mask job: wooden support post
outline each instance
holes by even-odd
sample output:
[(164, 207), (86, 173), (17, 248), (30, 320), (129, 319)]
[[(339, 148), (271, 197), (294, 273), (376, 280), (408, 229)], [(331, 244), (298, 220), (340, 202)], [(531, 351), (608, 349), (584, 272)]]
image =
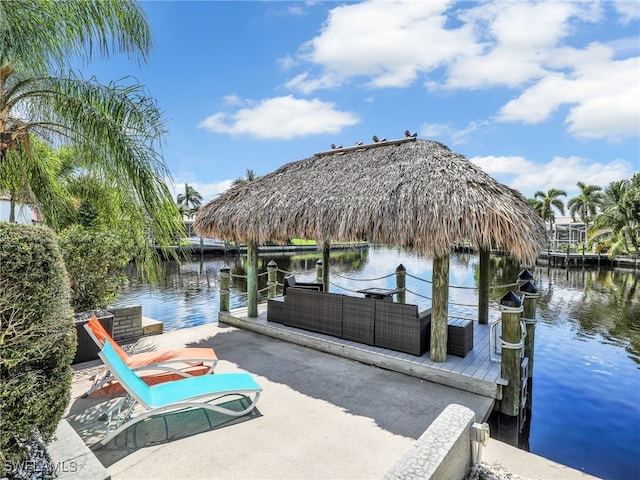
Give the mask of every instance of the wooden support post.
[(481, 248), (479, 254), (480, 263), (479, 266), (479, 290), (478, 294), (479, 298), (478, 315), (478, 324), (488, 324), (489, 312), (489, 295), (490, 273), (490, 248)]
[(268, 280), (267, 284), (268, 286), (268, 298), (275, 298), (277, 291), (277, 264), (273, 259), (267, 264)]
[(251, 241), (247, 243), (247, 303), (248, 317), (258, 317), (258, 312), (257, 310), (258, 298), (258, 246), (256, 242)]
[(500, 413), (511, 416), (518, 416), (520, 411), (521, 395), (521, 365), (522, 357), (521, 352), (522, 332), (520, 316), (523, 310), (520, 300), (511, 290), (501, 300), (500, 304), (502, 328), (501, 343), (502, 347), (501, 362), (501, 377), (509, 383), (503, 387), (503, 395), (500, 404)]
[(229, 266), (225, 264), (220, 270), (220, 297), (219, 312), (229, 312), (230, 306), (230, 274), (231, 270)]
[(536, 315), (536, 306), (538, 294), (537, 289), (532, 281), (528, 281), (519, 287), (519, 291), (524, 294), (522, 320), (524, 321), (526, 328), (526, 333), (524, 349), (524, 354), (528, 359), (528, 377), (532, 377), (533, 372), (535, 335)]
[(406, 303), (406, 269), (401, 263), (396, 269), (396, 289), (400, 290), (396, 295), (396, 299), (398, 303)]
[(430, 357), (433, 362), (445, 362), (447, 357), (448, 323), (448, 299), (449, 277), (449, 254), (433, 257), (432, 290), (432, 310), (431, 333)]
[(329, 272), (330, 260), (330, 243), (328, 242), (324, 244), (323, 253), (323, 260), (322, 281), (325, 293), (330, 291), (329, 276), (330, 270)]

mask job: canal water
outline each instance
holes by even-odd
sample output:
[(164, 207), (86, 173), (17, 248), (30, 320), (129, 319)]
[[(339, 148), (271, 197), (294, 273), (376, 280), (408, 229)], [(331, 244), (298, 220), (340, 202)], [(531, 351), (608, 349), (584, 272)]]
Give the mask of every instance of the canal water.
[[(538, 291), (534, 375), (529, 387), (532, 401), (526, 424), (515, 426), (503, 418), (491, 417), (492, 436), (552, 460), (605, 479), (640, 479), (640, 272), (608, 268), (594, 269), (561, 269), (538, 265), (529, 269), (534, 275)], [(128, 273), (130, 283), (122, 288), (116, 306), (142, 304), (144, 315), (164, 322), (165, 331), (216, 322), (219, 303), (218, 272), (223, 265), (228, 264), (232, 269), (231, 307), (244, 306), (246, 301), (243, 257), (204, 256), (180, 263), (165, 262), (165, 280), (153, 286), (138, 280), (133, 266)], [(401, 249), (373, 248), (332, 252), (330, 270), (331, 291), (359, 295), (354, 291), (369, 287), (395, 287), (394, 269), (401, 263), (407, 270), (407, 303), (415, 303), (424, 308), (431, 305), (431, 260)], [(476, 255), (460, 253), (452, 256), (450, 271), (450, 314), (472, 316), (476, 314), (479, 259)], [(490, 304), (490, 322), (499, 318), (498, 302), (518, 276), (520, 266), (502, 257), (492, 257)], [(298, 280), (314, 280), (318, 252), (291, 254), (268, 254), (260, 257), (260, 271), (266, 271), (266, 264), (273, 259), (281, 270), (295, 273)], [(266, 275), (260, 277), (259, 288), (266, 288)]]

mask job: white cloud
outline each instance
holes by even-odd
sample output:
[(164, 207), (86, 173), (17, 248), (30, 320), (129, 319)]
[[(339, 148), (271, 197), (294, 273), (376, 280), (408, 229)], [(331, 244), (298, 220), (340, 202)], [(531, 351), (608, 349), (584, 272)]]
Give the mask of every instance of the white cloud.
[(425, 124), (420, 127), (420, 132), (421, 136), (431, 139), (436, 139), (446, 137), (450, 139), (452, 143), (458, 145), (466, 143), (473, 134), (486, 128), (491, 123), (488, 121), (481, 120), (483, 121), (471, 121), (464, 129), (455, 129), (450, 123), (442, 124)]
[(296, 59), (290, 55), (284, 55), (286, 56), (282, 57), (277, 60), (282, 69), (286, 70), (290, 70), (292, 68), (298, 64), (296, 63), (298, 63)]
[[(301, 47), (300, 58), (325, 69), (321, 77), (331, 79), (334, 87), (346, 78), (364, 76), (369, 78), (370, 85), (376, 87), (404, 87), (412, 83), (419, 72), (425, 72), (440, 66), (448, 59), (474, 46), (471, 29), (464, 26), (458, 29), (445, 29), (447, 18), (443, 13), (451, 2), (444, 0), (426, 2), (404, 1), (374, 1), (340, 6), (332, 9), (321, 33)], [(320, 88), (325, 82), (319, 82), (308, 76), (294, 84), (298, 88)], [(303, 79), (315, 86), (303, 87)]]
[(502, 175), (506, 174), (513, 175), (524, 170), (533, 170), (537, 168), (534, 163), (527, 160), (523, 157), (519, 156), (487, 156), (483, 157), (475, 157), (468, 159), (472, 162), (480, 167), (488, 174), (492, 176), (497, 175)]
[(476, 49), (475, 55), (463, 55), (453, 60), (447, 74), (446, 88), (477, 88), (498, 85), (516, 87), (532, 79), (539, 77), (545, 73), (544, 63), (552, 54), (552, 48), (569, 33), (569, 19), (577, 13), (575, 6), (567, 2), (542, 2), (533, 4), (524, 2), (502, 3), (496, 2), (479, 6), (461, 13), (461, 19), (474, 26), (476, 34), (475, 41), (483, 50)]
[(334, 73), (327, 72), (321, 76), (314, 78), (310, 78), (308, 72), (301, 73), (286, 83), (285, 86), (290, 89), (298, 91), (304, 94), (310, 94), (317, 90), (324, 89), (330, 89), (340, 84), (340, 78), (333, 74)]
[(577, 181), (581, 182), (606, 187), (610, 182), (630, 178), (634, 172), (633, 166), (627, 161), (618, 159), (605, 163), (591, 163), (586, 159), (578, 157), (555, 157), (547, 163), (536, 163), (519, 156), (489, 156), (485, 157), (475, 157), (468, 159), (479, 166), (488, 174), (505, 184), (522, 192), (525, 196), (532, 197), (537, 190), (546, 191), (552, 188), (566, 190), (568, 199), (578, 194)]
[(640, 4), (635, 0), (615, 0), (613, 3), (615, 10), (620, 14), (622, 23), (628, 23), (632, 21), (640, 18)]
[[(463, 4), (445, 0), (426, 1), (372, 1), (342, 5), (331, 10), (322, 31), (301, 47), (297, 59), (314, 67), (296, 75), (286, 84), (287, 88), (309, 94), (320, 89), (336, 88), (349, 81), (360, 81), (370, 88), (409, 87), (421, 76), (427, 89), (466, 90), (507, 87), (513, 91), (513, 98), (498, 108), (497, 120), (533, 124), (546, 121), (563, 106), (569, 108), (563, 111), (567, 132), (576, 137), (614, 140), (639, 134), (640, 120), (637, 105), (640, 100), (639, 63), (637, 37), (607, 40), (607, 44), (579, 44), (585, 25), (610, 20), (605, 14), (611, 11), (603, 2), (505, 2), (501, 1)], [(640, 19), (638, 2), (619, 1), (612, 4), (623, 22)]]
[(450, 123), (445, 124), (425, 124), (420, 127), (420, 135), (425, 138), (430, 139), (435, 139), (446, 136), (451, 136), (454, 130)]
[(226, 106), (238, 106), (243, 104), (243, 103), (239, 96), (235, 94), (231, 94), (226, 96), (223, 98), (223, 104)]
[(571, 105), (565, 120), (568, 131), (576, 137), (615, 139), (636, 135), (640, 130), (640, 111), (638, 105), (640, 98), (640, 57), (616, 61), (611, 58), (613, 51), (604, 45), (593, 44), (587, 50), (561, 49), (557, 51), (556, 63), (572, 66), (573, 74), (551, 73), (502, 107), (498, 116), (500, 121), (519, 121), (535, 124), (547, 119), (551, 113), (563, 105)]
[(231, 114), (223, 112), (218, 112), (201, 121), (198, 126), (216, 133), (244, 134), (263, 139), (290, 139), (314, 134), (329, 133), (333, 134), (337, 133), (343, 128), (358, 123), (358, 119), (354, 114), (337, 110), (334, 104), (316, 99), (299, 99), (291, 95), (263, 100), (250, 107), (242, 108)]

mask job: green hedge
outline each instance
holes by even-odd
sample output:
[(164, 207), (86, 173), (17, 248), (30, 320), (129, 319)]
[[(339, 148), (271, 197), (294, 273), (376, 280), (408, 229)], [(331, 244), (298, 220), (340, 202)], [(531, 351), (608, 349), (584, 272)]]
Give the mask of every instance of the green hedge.
[(6, 474), (7, 465), (15, 465), (28, 458), (18, 443), (34, 436), (49, 441), (63, 415), (70, 398), (72, 371), (70, 366), (76, 350), (76, 338), (68, 278), (59, 247), (51, 231), (45, 227), (36, 227), (0, 222), (0, 458), (0, 476)]
[(132, 258), (132, 248), (129, 242), (123, 237), (110, 232), (74, 225), (64, 230), (58, 234), (58, 240), (71, 283), (71, 302), (73, 309), (77, 312), (106, 307), (117, 298), (118, 288), (123, 278), (123, 268)]

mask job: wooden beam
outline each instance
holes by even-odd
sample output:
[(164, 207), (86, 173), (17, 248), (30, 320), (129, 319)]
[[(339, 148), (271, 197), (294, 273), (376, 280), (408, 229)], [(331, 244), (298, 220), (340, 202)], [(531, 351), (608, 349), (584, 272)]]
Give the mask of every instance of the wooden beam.
[(258, 312), (257, 308), (258, 300), (258, 246), (256, 242), (247, 242), (247, 299), (248, 317), (258, 317)]
[(323, 249), (323, 270), (322, 281), (324, 285), (324, 291), (329, 293), (330, 289), (329, 278), (330, 254), (330, 242), (325, 242)]
[(448, 300), (449, 278), (449, 254), (433, 258), (432, 293), (432, 309), (431, 336), (430, 357), (433, 362), (445, 362), (447, 358), (448, 318)]
[(354, 151), (366, 150), (366, 149), (384, 146), (395, 145), (415, 141), (417, 137), (407, 137), (401, 139), (386, 141), (376, 142), (378, 143), (364, 144), (356, 145), (349, 147), (338, 148), (326, 151), (320, 152), (314, 154), (315, 157), (333, 154), (340, 154), (349, 152)]
[(478, 320), (479, 324), (488, 324), (489, 312), (489, 295), (490, 273), (490, 248), (481, 248), (479, 254), (480, 258), (479, 271), (479, 293)]

